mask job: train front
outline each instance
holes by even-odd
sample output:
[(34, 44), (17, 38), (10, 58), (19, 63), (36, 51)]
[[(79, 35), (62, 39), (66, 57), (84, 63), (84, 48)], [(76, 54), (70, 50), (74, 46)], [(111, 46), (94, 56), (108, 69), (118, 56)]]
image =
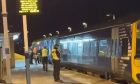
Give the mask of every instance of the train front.
[(132, 70), (131, 68), (132, 72), (132, 78), (135, 83), (140, 84), (140, 21), (138, 21), (132, 24), (132, 53), (131, 62)]

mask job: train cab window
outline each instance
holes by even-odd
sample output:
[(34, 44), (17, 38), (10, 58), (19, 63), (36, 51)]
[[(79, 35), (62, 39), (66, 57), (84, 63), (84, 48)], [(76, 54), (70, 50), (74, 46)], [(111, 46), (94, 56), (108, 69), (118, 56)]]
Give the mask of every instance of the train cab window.
[(139, 58), (140, 56), (140, 22), (137, 26), (137, 35), (136, 48), (136, 54)]
[(99, 43), (99, 54), (97, 55), (102, 56), (106, 56), (107, 58), (108, 46), (107, 40), (100, 40)]

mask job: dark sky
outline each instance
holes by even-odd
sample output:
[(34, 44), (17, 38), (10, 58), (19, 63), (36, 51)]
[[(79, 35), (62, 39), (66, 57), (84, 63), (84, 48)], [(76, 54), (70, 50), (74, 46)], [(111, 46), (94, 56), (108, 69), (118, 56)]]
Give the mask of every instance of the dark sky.
[[(117, 18), (121, 18), (127, 16), (135, 14), (140, 13), (140, 0), (40, 0), (41, 2), (41, 12), (40, 14), (32, 15), (28, 15), (28, 21), (29, 39), (29, 45), (34, 40), (42, 37), (43, 34), (48, 34), (49, 32), (54, 33), (55, 33), (56, 30), (59, 30), (61, 34), (63, 32), (67, 33), (67, 27), (70, 26), (74, 29), (72, 30), (78, 32), (81, 29), (82, 25), (81, 27), (82, 22), (87, 22), (89, 26), (97, 24), (106, 22), (107, 19), (110, 19), (108, 18), (106, 18), (106, 14), (109, 13), (115, 13), (115, 14)], [(7, 0), (8, 12), (8, 21), (10, 26), (9, 27), (10, 32), (22, 32), (22, 17), (19, 13), (18, 15), (18, 1), (20, 0)], [(2, 32), (1, 16), (0, 18), (0, 29)], [(17, 41), (23, 42), (22, 38)]]
[[(38, 38), (42, 38), (43, 33), (44, 34), (48, 34), (49, 32), (53, 33), (57, 30), (59, 30), (61, 32), (65, 32), (67, 27), (70, 26), (76, 29), (74, 30), (77, 30), (81, 24), (83, 22), (88, 22), (88, 0), (41, 0), (41, 12), (40, 14), (32, 15), (28, 15), (28, 23), (29, 37), (31, 40), (31, 41)], [(14, 31), (21, 31), (22, 29), (22, 25), (21, 16), (17, 13), (16, 6), (13, 7), (13, 5), (11, 5), (16, 3), (12, 1), (14, 0), (10, 0), (9, 3), (9, 24), (13, 26), (14, 27), (9, 30)]]

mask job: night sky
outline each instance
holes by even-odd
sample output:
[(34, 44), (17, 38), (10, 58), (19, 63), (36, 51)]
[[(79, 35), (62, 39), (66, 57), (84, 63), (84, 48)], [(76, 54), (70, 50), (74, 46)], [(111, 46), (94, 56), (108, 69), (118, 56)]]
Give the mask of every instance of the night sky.
[[(69, 26), (73, 28), (73, 31), (77, 32), (81, 30), (82, 30), (82, 22), (84, 22), (88, 23), (88, 27), (92, 26), (93, 25), (102, 23), (106, 22), (107, 19), (111, 19), (106, 17), (106, 14), (110, 13), (114, 13), (116, 16), (116, 18), (122, 18), (128, 16), (132, 17), (132, 16), (136, 14), (140, 14), (140, 0), (40, 0), (41, 4), (41, 12), (40, 14), (32, 15), (28, 15), (28, 22), (29, 40), (29, 44), (30, 46), (32, 41), (43, 37), (41, 36), (44, 34), (52, 33), (55, 34), (55, 31), (58, 30), (60, 31), (60, 34), (66, 32), (64, 33), (68, 32), (67, 29)], [(8, 11), (8, 15), (9, 31), (12, 32), (22, 32), (22, 17), (18, 12), (18, 1), (20, 0), (7, 0)], [(22, 34), (21, 36), (17, 41), (16, 46), (17, 44), (21, 47), (23, 43), (23, 41)], [(0, 18), (0, 30), (2, 33), (2, 28), (1, 15)]]

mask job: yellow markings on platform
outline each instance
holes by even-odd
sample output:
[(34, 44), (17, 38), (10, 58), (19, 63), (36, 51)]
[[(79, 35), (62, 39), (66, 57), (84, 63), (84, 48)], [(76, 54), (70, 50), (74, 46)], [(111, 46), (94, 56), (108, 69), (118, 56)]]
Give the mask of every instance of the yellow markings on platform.
[(17, 53), (15, 53), (15, 60), (25, 60), (25, 56), (23, 55), (21, 55)]

